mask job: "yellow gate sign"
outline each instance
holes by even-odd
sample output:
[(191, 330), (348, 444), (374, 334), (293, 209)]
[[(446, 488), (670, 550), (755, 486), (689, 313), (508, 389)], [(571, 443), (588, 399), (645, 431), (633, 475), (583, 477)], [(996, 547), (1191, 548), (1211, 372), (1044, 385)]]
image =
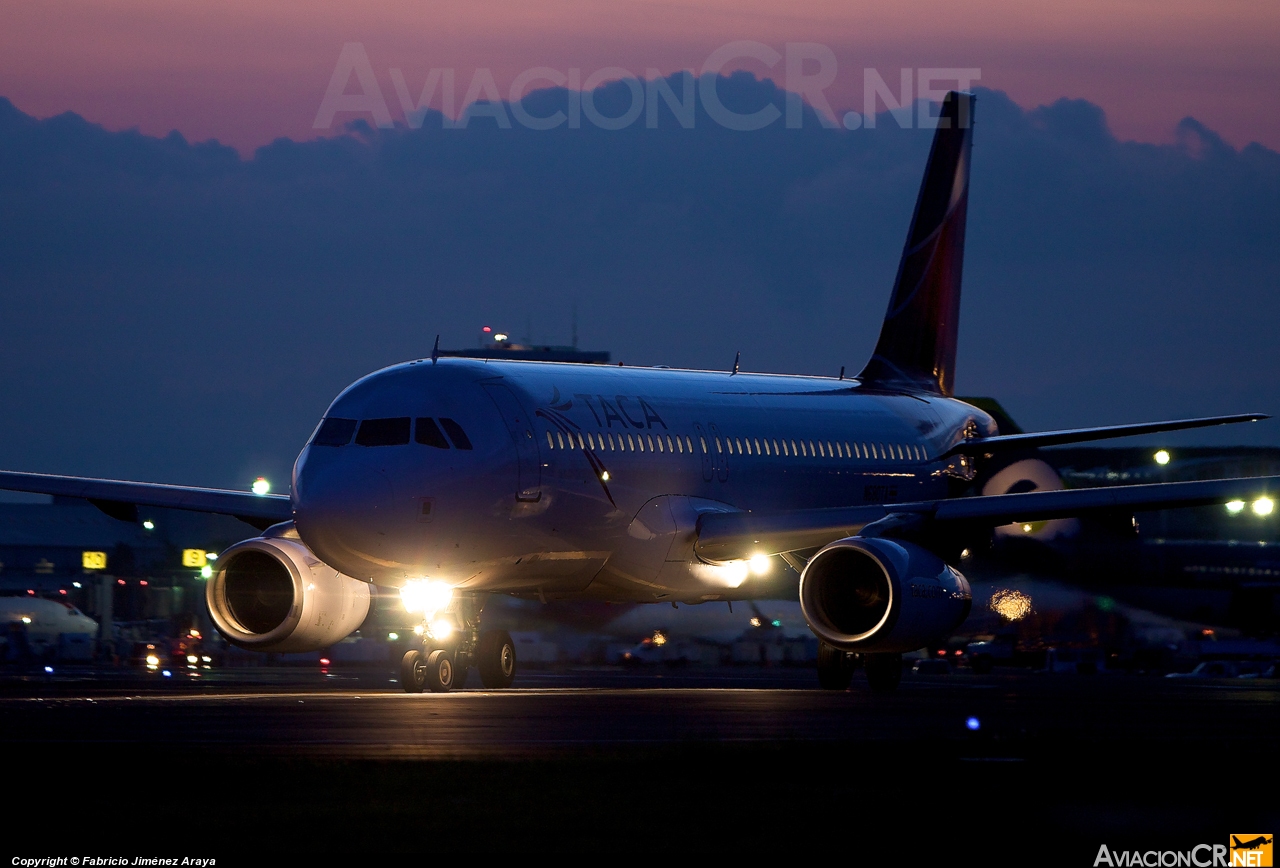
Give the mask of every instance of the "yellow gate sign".
[(182, 562), (184, 567), (199, 568), (203, 567), (207, 565), (207, 554), (206, 550), (196, 549), (183, 549)]
[(84, 551), (82, 554), (82, 565), (85, 570), (102, 570), (106, 568), (107, 562), (107, 553), (100, 551)]

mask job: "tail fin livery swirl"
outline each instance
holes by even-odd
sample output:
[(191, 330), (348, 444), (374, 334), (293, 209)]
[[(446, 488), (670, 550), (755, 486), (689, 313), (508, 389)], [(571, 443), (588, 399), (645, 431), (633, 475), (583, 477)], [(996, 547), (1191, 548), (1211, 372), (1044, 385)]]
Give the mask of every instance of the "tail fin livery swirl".
[(859, 378), (865, 386), (923, 392), (947, 396), (953, 395), (965, 227), (968, 199), (974, 95), (951, 91), (944, 100), (891, 299), (875, 351)]

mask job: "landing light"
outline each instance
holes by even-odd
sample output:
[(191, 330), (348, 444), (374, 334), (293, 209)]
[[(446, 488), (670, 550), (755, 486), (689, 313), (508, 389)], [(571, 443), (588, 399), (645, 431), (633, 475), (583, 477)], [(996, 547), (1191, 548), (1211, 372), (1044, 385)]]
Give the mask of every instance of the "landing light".
[(417, 625), (413, 628), (413, 632), (417, 635), (422, 635), (425, 631), (423, 625)]
[(423, 612), (428, 617), (446, 607), (452, 599), (453, 589), (445, 581), (422, 579), (408, 582), (399, 590), (406, 610), (411, 613)]
[(610, 473), (606, 470), (601, 473), (601, 480), (606, 482), (610, 480)]
[(1241, 500), (1234, 500), (1226, 503), (1226, 508), (1230, 514), (1238, 514), (1244, 510), (1245, 506), (1245, 502)]
[(769, 557), (765, 555), (762, 554), (753, 556), (750, 560), (749, 565), (752, 573), (756, 575), (764, 575), (769, 572), (771, 565)]
[(1154, 455), (1154, 459), (1156, 463), (1163, 466), (1168, 464), (1170, 460), (1170, 453), (1166, 450), (1158, 450)]
[(1022, 529), (1024, 532), (1029, 533), (1032, 531), (1032, 524), (1023, 524)]
[(1274, 511), (1275, 505), (1274, 501), (1268, 497), (1260, 497), (1252, 503), (1252, 511), (1259, 516), (1265, 516), (1269, 515)]
[(454, 630), (454, 626), (452, 622), (446, 619), (440, 619), (430, 623), (430, 629), (432, 637), (438, 640), (446, 639)]
[(254, 482), (251, 487), (252, 492), (256, 495), (262, 496), (268, 494), (271, 488), (269, 481), (263, 477), (258, 477)]

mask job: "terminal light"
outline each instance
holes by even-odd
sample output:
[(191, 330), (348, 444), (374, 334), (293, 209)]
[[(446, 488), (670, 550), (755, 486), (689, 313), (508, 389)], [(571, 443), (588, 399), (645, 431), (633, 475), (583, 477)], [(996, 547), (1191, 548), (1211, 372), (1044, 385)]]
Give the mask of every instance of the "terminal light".
[(1170, 454), (1167, 450), (1161, 449), (1154, 454), (1154, 459), (1156, 463), (1163, 466), (1168, 464), (1170, 460)]
[(212, 567), (206, 564), (206, 565), (200, 568), (200, 573), (201, 578), (207, 579), (212, 577), (213, 573)]
[(1270, 497), (1263, 496), (1252, 502), (1252, 511), (1260, 517), (1270, 515), (1274, 511), (1275, 505), (1274, 501)]
[(155, 526), (154, 522), (150, 520), (145, 520), (142, 524), (143, 528), (149, 531), (154, 530)]
[(256, 495), (263, 496), (269, 493), (271, 489), (269, 481), (264, 477), (258, 477), (254, 482), (251, 487), (252, 492)]
[(1234, 514), (1238, 514), (1244, 510), (1245, 506), (1245, 502), (1241, 500), (1234, 500), (1226, 503), (1226, 508), (1229, 513)]

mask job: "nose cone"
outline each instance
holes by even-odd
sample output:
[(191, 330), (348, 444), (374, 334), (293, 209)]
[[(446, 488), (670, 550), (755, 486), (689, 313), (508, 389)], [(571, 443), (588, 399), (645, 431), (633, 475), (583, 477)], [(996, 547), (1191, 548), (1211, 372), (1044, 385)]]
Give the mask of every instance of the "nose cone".
[(307, 546), (327, 564), (354, 578), (371, 578), (401, 566), (393, 543), (403, 535), (397, 533), (402, 515), (385, 470), (363, 459), (360, 450), (313, 447), (308, 448), (299, 459), (294, 480), (295, 523), (300, 536)]

